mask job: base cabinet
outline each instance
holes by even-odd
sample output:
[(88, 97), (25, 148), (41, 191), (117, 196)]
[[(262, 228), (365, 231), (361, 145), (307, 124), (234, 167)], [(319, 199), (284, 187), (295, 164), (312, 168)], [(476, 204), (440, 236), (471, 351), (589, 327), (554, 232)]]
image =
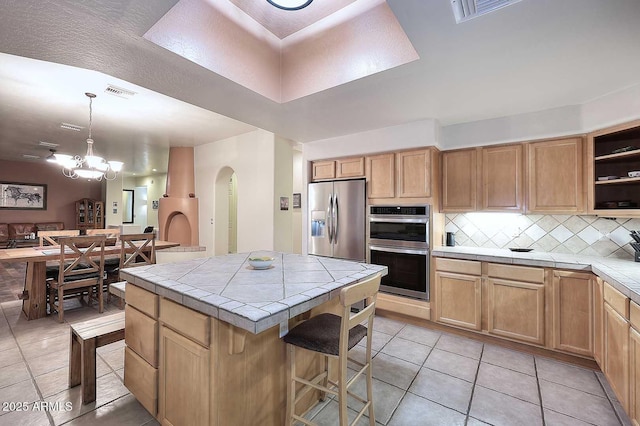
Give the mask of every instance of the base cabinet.
[(603, 313), (604, 307), (603, 280), (596, 276), (593, 286), (593, 310), (594, 320), (593, 337), (594, 335), (593, 344), (594, 344), (593, 351), (593, 358), (601, 367), (603, 358)]
[(629, 324), (626, 319), (615, 310), (606, 302), (604, 305), (604, 319), (603, 323), (604, 329), (604, 353), (602, 369), (608, 381), (624, 409), (628, 412), (629, 404), (628, 398), (629, 392)]
[(438, 271), (435, 275), (436, 287), (437, 321), (443, 323), (474, 330), (481, 330), (481, 277), (451, 272)]
[(160, 326), (159, 408), (159, 419), (162, 425), (209, 425), (209, 391), (210, 363), (209, 350), (164, 326)]
[(589, 357), (593, 355), (593, 317), (593, 275), (589, 274), (564, 271), (554, 271), (553, 276), (553, 348)]
[(633, 425), (640, 425), (640, 333), (632, 327), (630, 330), (629, 351), (630, 375), (629, 398), (629, 406), (628, 413)]

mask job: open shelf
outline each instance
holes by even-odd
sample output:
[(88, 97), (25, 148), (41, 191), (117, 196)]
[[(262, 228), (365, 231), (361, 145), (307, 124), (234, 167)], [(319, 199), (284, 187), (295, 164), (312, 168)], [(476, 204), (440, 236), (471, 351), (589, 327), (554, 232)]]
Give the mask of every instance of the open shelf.
[(640, 157), (640, 149), (635, 149), (637, 150), (611, 154), (598, 156), (593, 159), (597, 162), (599, 161), (614, 160), (618, 160), (635, 157)]
[(595, 182), (596, 185), (602, 185), (621, 184), (632, 183), (636, 183), (640, 182), (640, 177), (636, 177), (632, 178), (622, 178)]

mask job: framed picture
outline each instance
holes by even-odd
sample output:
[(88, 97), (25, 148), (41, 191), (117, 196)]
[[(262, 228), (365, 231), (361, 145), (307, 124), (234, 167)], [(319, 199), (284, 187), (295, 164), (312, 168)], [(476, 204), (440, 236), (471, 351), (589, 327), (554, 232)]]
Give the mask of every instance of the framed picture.
[(152, 208), (153, 210), (157, 210), (159, 207), (159, 201), (157, 200), (153, 200), (152, 203)]
[(293, 200), (292, 204), (293, 208), (301, 208), (301, 193), (293, 193)]
[(280, 210), (288, 210), (289, 208), (289, 197), (280, 197)]
[(18, 183), (12, 182), (0, 182), (0, 209), (40, 210), (46, 210), (47, 194), (47, 184)]

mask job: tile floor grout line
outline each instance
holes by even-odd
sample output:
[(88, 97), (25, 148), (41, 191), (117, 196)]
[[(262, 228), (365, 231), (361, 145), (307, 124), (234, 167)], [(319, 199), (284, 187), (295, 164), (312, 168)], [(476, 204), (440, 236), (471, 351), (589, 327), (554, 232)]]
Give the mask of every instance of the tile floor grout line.
[[(0, 303), (0, 309), (3, 315), (7, 321), (9, 329), (17, 347), (23, 362), (27, 370), (31, 381), (36, 391), (39, 401), (45, 401), (41, 391), (36, 381), (30, 366), (27, 361), (15, 335), (14, 331), (11, 325), (8, 321), (4, 312), (4, 308)], [(53, 418), (49, 410), (44, 410), (50, 425), (55, 425)]]
[(606, 389), (605, 389), (603, 384), (598, 377), (595, 371), (593, 373), (595, 377), (596, 380), (600, 386), (613, 412), (621, 425), (623, 425), (626, 423), (620, 417), (617, 410), (616, 409), (612, 400), (611, 399), (609, 394)]
[(465, 426), (466, 426), (469, 420), (471, 407), (472, 406), (473, 398), (475, 391), (478, 377), (483, 355), (484, 353), (484, 345), (483, 343), (481, 348), (480, 355), (480, 356), (478, 360), (478, 364), (475, 375), (474, 380), (472, 384), (471, 394), (469, 400), (469, 401), (466, 412), (465, 422)]
[(546, 425), (546, 422), (544, 412), (544, 408), (542, 396), (541, 392), (540, 379), (538, 374), (538, 370), (537, 359), (534, 355), (533, 359), (534, 365), (534, 369), (539, 400), (540, 402), (540, 409), (542, 424), (544, 426)]

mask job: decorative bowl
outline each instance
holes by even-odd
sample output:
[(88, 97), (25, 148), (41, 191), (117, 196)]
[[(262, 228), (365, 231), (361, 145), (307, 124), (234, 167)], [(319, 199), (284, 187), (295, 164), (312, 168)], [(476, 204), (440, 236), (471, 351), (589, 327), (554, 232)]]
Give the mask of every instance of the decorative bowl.
[(249, 264), (255, 269), (268, 269), (272, 264), (275, 258), (266, 256), (261, 256), (263, 257), (250, 257), (248, 260)]

